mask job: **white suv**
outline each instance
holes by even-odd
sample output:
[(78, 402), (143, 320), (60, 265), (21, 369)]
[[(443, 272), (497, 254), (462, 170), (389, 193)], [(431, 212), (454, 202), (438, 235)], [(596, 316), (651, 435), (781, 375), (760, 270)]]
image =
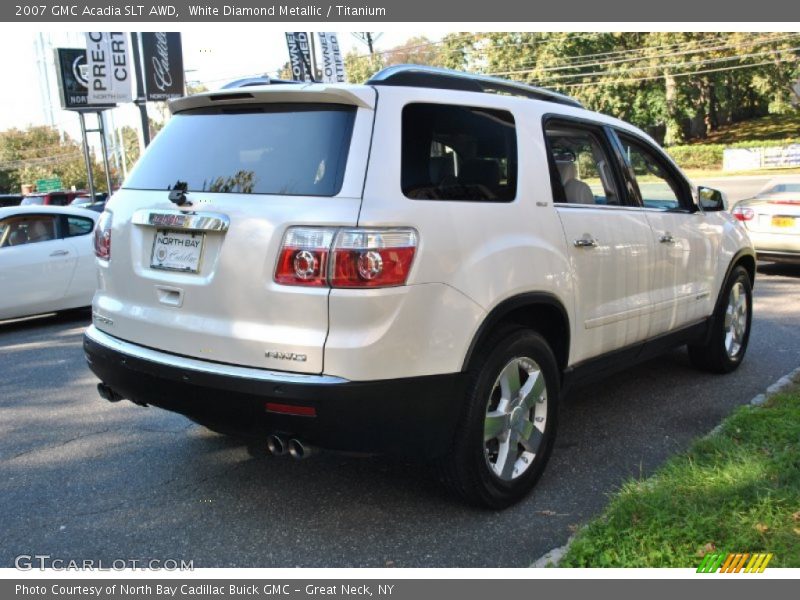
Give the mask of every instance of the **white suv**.
[(84, 347), (102, 396), (178, 411), (215, 430), (247, 435), (279, 453), (306, 456), (312, 448), (409, 456), (439, 464), (444, 480), (470, 501), (496, 507), (507, 506), (529, 492), (542, 472), (554, 441), (558, 402), (567, 385), (642, 360), (671, 347), (687, 344), (693, 364), (724, 373), (741, 364), (750, 331), (755, 254), (744, 228), (726, 211), (719, 191), (693, 188), (669, 157), (644, 133), (624, 122), (588, 111), (570, 97), (509, 81), (423, 67), (387, 68), (363, 85), (279, 84), (231, 89), (183, 98), (172, 103), (173, 116), (103, 212), (95, 238), (101, 278)]

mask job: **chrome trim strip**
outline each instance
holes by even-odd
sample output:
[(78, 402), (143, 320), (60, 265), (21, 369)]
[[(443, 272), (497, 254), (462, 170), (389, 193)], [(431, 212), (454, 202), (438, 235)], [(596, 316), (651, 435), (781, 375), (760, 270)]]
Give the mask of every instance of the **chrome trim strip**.
[(141, 209), (133, 213), (132, 223), (136, 225), (157, 227), (167, 229), (176, 229), (196, 231), (213, 231), (224, 232), (229, 229), (230, 221), (226, 215), (220, 213), (196, 211), (160, 210)]
[(691, 212), (686, 210), (671, 210), (647, 207), (624, 205), (607, 205), (591, 204), (569, 203), (563, 203), (555, 202), (554, 205), (557, 209), (565, 208), (572, 209), (599, 209), (604, 210), (627, 211), (649, 212), (663, 214), (695, 215), (702, 211)]
[(208, 374), (278, 383), (290, 383), (314, 385), (330, 385), (348, 383), (345, 379), (327, 375), (315, 375), (275, 371), (248, 367), (243, 367), (195, 359), (158, 351), (127, 342), (111, 336), (98, 329), (95, 325), (90, 325), (84, 334), (91, 340), (112, 350), (134, 357), (166, 366), (189, 370)]

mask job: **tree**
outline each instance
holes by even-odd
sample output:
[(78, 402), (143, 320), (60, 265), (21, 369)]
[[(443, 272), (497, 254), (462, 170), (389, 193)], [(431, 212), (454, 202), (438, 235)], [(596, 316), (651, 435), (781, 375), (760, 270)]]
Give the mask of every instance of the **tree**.
[[(56, 129), (48, 126), (32, 126), (23, 130), (15, 128), (0, 132), (0, 189), (10, 192), (18, 192), (23, 184), (34, 184), (38, 179), (58, 177), (65, 188), (87, 189), (88, 179), (81, 145), (66, 135), (62, 136)], [(93, 174), (97, 189), (104, 189), (105, 176), (101, 164), (92, 156)], [(112, 182), (118, 176), (112, 169)]]
[(386, 66), (382, 55), (377, 53), (372, 55), (358, 55), (356, 52), (352, 51), (345, 56), (345, 68), (348, 81), (352, 83), (363, 83), (379, 71)]

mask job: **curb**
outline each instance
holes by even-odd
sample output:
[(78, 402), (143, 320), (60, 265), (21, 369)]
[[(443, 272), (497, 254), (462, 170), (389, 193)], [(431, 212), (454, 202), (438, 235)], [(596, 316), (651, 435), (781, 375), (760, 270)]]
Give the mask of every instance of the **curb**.
[[(765, 392), (758, 394), (749, 401), (749, 405), (757, 407), (763, 406), (769, 398), (782, 392), (795, 383), (800, 383), (800, 366), (780, 378), (766, 388)], [(535, 568), (558, 567), (561, 560), (568, 550), (576, 536), (572, 534), (565, 545), (552, 549), (541, 556), (532, 563), (528, 568)], [(722, 424), (720, 423), (711, 430), (706, 436), (712, 436), (721, 431)]]
[(566, 553), (573, 541), (575, 536), (573, 535), (568, 539), (566, 544), (560, 547), (552, 549), (543, 555), (530, 565), (529, 568), (536, 568), (557, 567), (562, 558)]

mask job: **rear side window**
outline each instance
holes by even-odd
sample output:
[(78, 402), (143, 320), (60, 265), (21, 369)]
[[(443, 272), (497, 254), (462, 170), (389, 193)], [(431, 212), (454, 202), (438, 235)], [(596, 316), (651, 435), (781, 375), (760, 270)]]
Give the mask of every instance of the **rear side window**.
[(0, 247), (17, 246), (34, 243), (50, 241), (56, 239), (56, 217), (52, 215), (26, 215), (22, 216), (10, 217), (0, 224)]
[(66, 217), (67, 225), (67, 237), (73, 237), (85, 235), (91, 233), (94, 227), (94, 221), (88, 218), (72, 216)]
[(341, 190), (352, 133), (356, 108), (351, 106), (316, 104), (273, 104), (256, 106), (221, 107), (183, 112), (175, 115), (155, 139), (124, 184), (127, 189), (168, 190), (179, 181), (186, 184), (187, 191), (227, 193), (333, 196)]
[(402, 117), (402, 149), (401, 182), (403, 193), (410, 199), (433, 200), (507, 202), (515, 199), (517, 182), (517, 145), (515, 123), (512, 114), (506, 111), (475, 107), (417, 103), (404, 106)]

